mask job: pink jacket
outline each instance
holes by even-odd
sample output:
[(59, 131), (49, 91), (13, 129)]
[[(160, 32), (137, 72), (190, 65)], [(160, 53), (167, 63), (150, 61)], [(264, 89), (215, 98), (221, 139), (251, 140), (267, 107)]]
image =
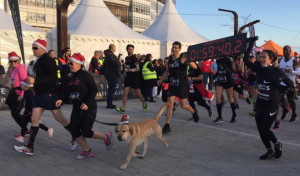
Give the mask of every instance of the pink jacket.
[[(15, 69), (11, 68), (9, 71), (10, 76), (11, 74), (11, 83), (13, 88), (15, 88), (21, 86), (21, 81), (22, 81), (27, 78), (27, 71), (25, 65), (22, 65), (21, 64), (17, 65)], [(24, 91), (16, 90), (16, 94), (20, 96), (20, 95), (22, 96), (24, 95)]]

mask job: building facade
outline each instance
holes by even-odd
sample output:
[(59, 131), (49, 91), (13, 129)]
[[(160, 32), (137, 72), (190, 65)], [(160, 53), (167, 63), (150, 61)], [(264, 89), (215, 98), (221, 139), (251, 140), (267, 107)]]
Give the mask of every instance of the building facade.
[[(152, 24), (160, 13), (163, 7), (166, 0), (104, 0), (105, 4), (116, 17), (125, 24), (134, 30), (138, 32), (142, 32)], [(34, 27), (38, 28), (42, 30), (47, 31), (51, 29), (56, 26), (56, 0), (19, 0), (20, 12), (21, 20), (26, 23)], [(10, 0), (0, 0), (0, 8), (9, 13), (10, 13), (8, 2)], [(80, 0), (74, 0), (69, 7), (68, 11), (68, 15), (72, 13), (80, 2)], [(172, 1), (176, 4), (176, 0)]]

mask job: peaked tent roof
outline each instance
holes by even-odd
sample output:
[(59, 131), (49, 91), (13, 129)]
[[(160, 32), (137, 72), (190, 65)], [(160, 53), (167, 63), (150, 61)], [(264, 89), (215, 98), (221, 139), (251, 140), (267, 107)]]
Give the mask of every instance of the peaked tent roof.
[(159, 16), (151, 26), (142, 33), (144, 35), (157, 40), (164, 41), (176, 41), (187, 42), (200, 43), (208, 41), (208, 39), (202, 36), (190, 28), (182, 19), (178, 13), (175, 6), (172, 1), (173, 0), (167, 0), (164, 7), (161, 12)]
[(274, 42), (271, 40), (268, 41), (264, 44), (261, 46), (261, 48), (271, 50), (278, 54), (279, 56), (283, 56), (283, 49), (282, 47), (278, 45)]
[[(1, 18), (0, 27), (0, 31), (1, 29), (4, 30), (15, 30), (15, 29), (12, 17), (7, 13), (1, 9), (0, 10), (0, 20)], [(33, 27), (22, 22), (21, 21), (22, 30), (25, 31), (39, 32), (44, 33), (44, 31), (42, 31)]]
[[(129, 38), (138, 39), (153, 40), (134, 31), (123, 23), (118, 19), (114, 16), (102, 0), (81, 0), (77, 7), (73, 12), (68, 18), (68, 33), (73, 34), (93, 36), (101, 36), (119, 38)], [(47, 33), (56, 33), (56, 27)]]

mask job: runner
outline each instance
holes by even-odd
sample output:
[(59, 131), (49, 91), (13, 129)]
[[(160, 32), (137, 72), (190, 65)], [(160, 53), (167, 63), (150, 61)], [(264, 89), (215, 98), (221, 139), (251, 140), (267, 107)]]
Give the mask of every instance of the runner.
[(69, 65), (72, 76), (67, 84), (60, 100), (56, 101), (56, 106), (59, 107), (63, 101), (66, 102), (71, 99), (73, 107), (70, 119), (70, 130), (73, 138), (75, 138), (78, 143), (83, 150), (83, 152), (75, 157), (79, 160), (94, 156), (93, 152), (87, 143), (86, 138), (101, 139), (103, 140), (108, 150), (112, 147), (113, 143), (112, 138), (112, 134), (111, 132), (104, 134), (92, 130), (93, 125), (96, 118), (97, 110), (97, 104), (95, 99), (97, 92), (97, 87), (93, 78), (89, 72), (83, 70), (84, 63), (85, 59), (81, 54), (75, 53), (70, 59)]
[(128, 96), (128, 94), (131, 88), (133, 88), (135, 93), (139, 98), (142, 104), (143, 109), (143, 113), (147, 111), (147, 104), (144, 100), (142, 93), (141, 95), (140, 86), (140, 73), (139, 62), (137, 58), (133, 53), (134, 53), (134, 46), (130, 44), (126, 47), (128, 54), (128, 55), (125, 59), (125, 66), (126, 64), (125, 72), (126, 74), (124, 82), (124, 92), (122, 100), (122, 107), (116, 108), (117, 111), (124, 114)]
[(35, 139), (39, 129), (39, 123), (42, 115), (45, 110), (50, 110), (54, 116), (55, 120), (62, 124), (70, 132), (70, 127), (69, 122), (63, 115), (60, 109), (60, 107), (56, 107), (55, 103), (58, 98), (58, 94), (55, 92), (56, 88), (57, 74), (57, 69), (55, 61), (51, 58), (47, 52), (47, 44), (45, 40), (39, 39), (32, 43), (32, 47), (33, 55), (37, 57), (34, 62), (34, 67), (33, 69), (35, 74), (35, 78), (29, 77), (29, 84), (34, 83), (34, 91), (35, 93), (33, 101), (33, 107), (31, 129), (30, 138), (27, 143), (27, 145), (19, 146), (15, 145), (14, 149), (20, 152), (24, 153), (28, 155), (34, 155), (34, 145)]
[[(258, 95), (255, 107), (256, 112), (255, 117), (257, 126), (261, 139), (267, 150), (267, 152), (259, 157), (263, 160), (273, 157), (277, 159), (281, 157), (282, 153), (282, 144), (277, 139), (272, 131), (270, 130), (271, 126), (275, 120), (278, 112), (278, 98), (277, 90), (280, 83), (282, 81), (287, 85), (288, 90), (294, 90), (294, 86), (292, 81), (278, 68), (272, 66), (272, 62), (276, 61), (277, 57), (273, 51), (269, 50), (265, 50), (262, 52), (260, 64), (256, 63), (251, 63), (249, 60), (249, 55), (254, 44), (252, 40), (248, 49), (246, 53), (244, 58), (244, 62), (247, 66), (249, 68), (257, 73)], [(274, 150), (272, 149), (271, 144), (271, 140), (274, 145)]]
[(188, 92), (187, 66), (189, 65), (193, 68), (196, 68), (196, 64), (191, 62), (192, 63), (187, 63), (187, 58), (184, 54), (180, 54), (181, 48), (181, 43), (177, 41), (172, 44), (172, 53), (175, 55), (172, 55), (169, 59), (168, 63), (168, 67), (166, 71), (160, 80), (158, 80), (158, 85), (161, 85), (163, 81), (167, 78), (169, 78), (169, 86), (167, 95), (168, 99), (168, 103), (166, 117), (166, 123), (163, 128), (163, 130), (162, 130), (164, 134), (171, 132), (170, 125), (172, 114), (173, 106), (175, 99), (176, 95), (179, 99), (180, 105), (182, 109), (185, 109), (193, 114), (194, 121), (198, 123), (199, 117), (196, 109), (194, 110), (190, 105), (186, 104), (186, 100)]
[[(295, 86), (296, 75), (300, 75), (300, 72), (296, 70), (297, 66), (298, 65), (297, 60), (294, 59), (294, 57), (291, 57), (291, 47), (287, 45), (283, 49), (284, 56), (281, 60), (279, 64), (279, 68), (281, 68), (284, 72), (293, 82), (294, 86)], [(288, 104), (292, 110), (292, 115), (289, 121), (291, 122), (295, 121), (297, 116), (296, 111), (296, 104), (294, 99), (295, 93), (295, 92), (288, 91), (286, 95)], [(281, 120), (284, 120), (286, 116), (287, 112), (285, 112), (281, 118)]]
[[(203, 81), (202, 83), (203, 76), (201, 70), (197, 64), (197, 69), (189, 68), (189, 76), (188, 74), (189, 86), (188, 99), (190, 106), (194, 109), (196, 109), (194, 102), (196, 101), (198, 105), (199, 105), (205, 108), (208, 112), (208, 116), (211, 117), (212, 115), (212, 107), (205, 102), (208, 101), (212, 101), (214, 97), (213, 94), (206, 89), (205, 89)], [(193, 116), (192, 118), (189, 120), (193, 120)]]
[(220, 58), (216, 60), (218, 67), (216, 75), (216, 93), (215, 91), (216, 99), (216, 103), (218, 115), (217, 119), (214, 120), (213, 123), (223, 123), (222, 112), (222, 103), (221, 99), (223, 92), (224, 88), (225, 89), (227, 96), (229, 102), (231, 107), (232, 113), (232, 117), (230, 122), (233, 123), (236, 121), (237, 116), (235, 110), (236, 107), (234, 102), (233, 95), (233, 80), (232, 75), (233, 71), (232, 64), (231, 60), (228, 58)]

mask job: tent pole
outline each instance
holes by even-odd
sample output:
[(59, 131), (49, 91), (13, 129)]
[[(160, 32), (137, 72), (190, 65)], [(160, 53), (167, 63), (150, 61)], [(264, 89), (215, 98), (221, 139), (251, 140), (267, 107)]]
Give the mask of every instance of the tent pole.
[(68, 45), (68, 25), (67, 27), (68, 8), (70, 4), (73, 0), (59, 0), (55, 1), (58, 3), (56, 4), (57, 10), (57, 56), (59, 57), (62, 49), (67, 47)]

